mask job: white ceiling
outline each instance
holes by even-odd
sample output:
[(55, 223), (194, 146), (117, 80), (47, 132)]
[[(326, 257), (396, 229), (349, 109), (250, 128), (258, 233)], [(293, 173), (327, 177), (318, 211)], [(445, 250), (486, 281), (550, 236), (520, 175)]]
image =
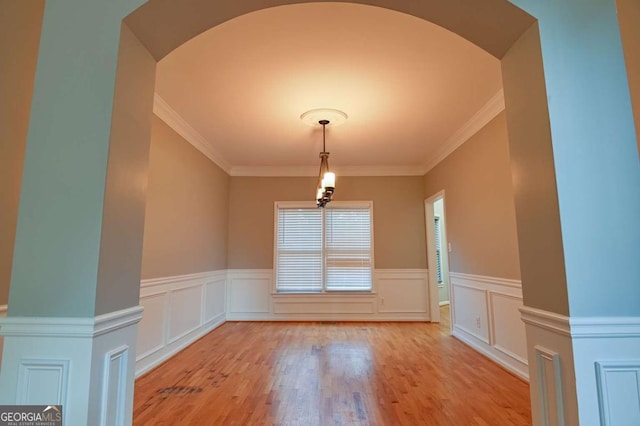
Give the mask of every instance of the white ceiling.
[(346, 3), (308, 3), (267, 9), (242, 16), (217, 26), (184, 44), (158, 63), (155, 112), (229, 172), (236, 175), (284, 175), (317, 173), (322, 132), (305, 124), (299, 118), (302, 113), (312, 108), (332, 108), (344, 111), (350, 118), (340, 126), (327, 129), (327, 150), (331, 152), (330, 165), (351, 174), (422, 174), (503, 108), (499, 60), (447, 30), (412, 16), (380, 8)]

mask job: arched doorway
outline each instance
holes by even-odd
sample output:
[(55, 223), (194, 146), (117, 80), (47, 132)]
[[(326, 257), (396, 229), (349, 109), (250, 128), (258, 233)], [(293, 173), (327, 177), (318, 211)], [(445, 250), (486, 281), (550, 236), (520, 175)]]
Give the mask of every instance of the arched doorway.
[[(123, 247), (135, 250), (140, 246), (145, 185), (133, 185), (122, 176), (145, 176), (148, 129), (143, 120), (151, 108), (154, 63), (182, 43), (210, 27), (244, 13), (289, 2), (237, 2), (221, 5), (198, 0), (183, 2), (157, 0), (146, 3), (126, 19), (121, 33), (120, 21), (140, 4), (47, 4), (31, 121), (9, 311), (9, 317), (75, 317), (97, 337), (95, 317), (123, 311), (134, 318), (140, 312), (128, 310), (137, 304), (138, 263)], [(609, 249), (621, 244), (624, 254), (638, 248), (638, 233), (633, 225), (639, 212), (637, 150), (613, 1), (594, 5), (539, 5), (527, 0), (516, 2), (534, 13), (541, 24), (506, 0), (486, 0), (482, 2), (361, 2), (404, 12), (438, 24), (457, 33), (503, 60), (525, 299), (526, 305), (568, 318), (569, 308), (579, 316), (637, 316), (637, 288), (632, 287), (639, 274), (628, 254), (612, 260), (613, 266), (581, 270), (582, 265), (596, 259), (602, 240)], [(554, 380), (540, 375), (540, 387), (532, 382), (534, 416), (563, 416), (569, 424), (577, 421), (576, 389), (559, 386), (576, 380), (577, 372), (555, 369)], [(3, 398), (9, 400), (20, 386), (19, 377), (8, 371), (32, 372), (23, 368), (21, 340), (7, 340), (12, 356), (3, 361)], [(68, 386), (88, 391), (69, 407), (80, 419), (97, 417), (101, 392), (79, 378), (75, 369)], [(605, 194), (616, 225), (605, 233), (597, 229), (589, 234), (596, 215), (582, 212), (592, 191)], [(592, 23), (604, 16), (603, 23), (593, 35), (594, 41), (603, 41), (602, 57), (570, 49), (580, 31), (570, 24)], [(553, 368), (568, 354), (560, 348), (531, 353), (543, 367), (548, 360)], [(616, 149), (594, 154), (597, 137), (610, 134), (620, 141)], [(94, 341), (87, 343), (85, 357), (69, 361), (84, 368), (82, 376), (100, 380), (87, 362)], [(613, 288), (630, 297), (623, 301), (603, 290), (597, 279), (608, 277), (614, 272)], [(130, 372), (119, 351), (107, 350), (109, 363)], [(594, 401), (598, 393), (590, 387), (592, 377), (586, 380), (585, 400)], [(47, 303), (31, 302), (44, 282), (52, 282), (41, 294)], [(52, 196), (73, 201), (50, 210)], [(61, 378), (68, 374), (68, 363), (53, 363)], [(570, 298), (570, 290), (587, 287), (593, 298), (577, 293)], [(586, 96), (581, 90), (592, 84), (602, 89)], [(124, 389), (132, 374), (123, 374), (118, 389)], [(603, 104), (596, 119), (590, 100)], [(596, 189), (579, 190), (582, 177)], [(31, 345), (30, 351), (46, 353), (46, 345)], [(563, 396), (552, 404), (544, 397), (555, 393)], [(590, 148), (585, 150), (571, 141), (578, 137)], [(619, 190), (627, 194), (626, 201), (616, 203)], [(83, 265), (79, 274), (68, 257)], [(549, 110), (547, 93), (557, 99)], [(136, 103), (123, 94), (139, 93)], [(41, 263), (39, 267), (29, 263), (33, 256)], [(530, 345), (542, 338), (534, 332)], [(120, 338), (131, 346), (131, 335)], [(75, 182), (66, 187), (55, 182)], [(569, 55), (576, 65), (565, 63)], [(556, 194), (556, 175), (561, 203)], [(50, 177), (45, 183), (38, 173)], [(48, 232), (50, 238), (37, 240)], [(593, 418), (586, 410), (583, 418)], [(614, 182), (616, 191), (606, 185)]]

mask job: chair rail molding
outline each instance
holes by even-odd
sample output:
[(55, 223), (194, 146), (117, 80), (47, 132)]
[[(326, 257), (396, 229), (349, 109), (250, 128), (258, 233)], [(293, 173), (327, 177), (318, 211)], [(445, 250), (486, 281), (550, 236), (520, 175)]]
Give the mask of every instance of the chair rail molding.
[(142, 317), (143, 306), (136, 306), (94, 317), (80, 318), (52, 317), (29, 317), (9, 316), (0, 318), (0, 334), (5, 338), (0, 383), (0, 404), (60, 404), (64, 406), (65, 420), (73, 419), (73, 424), (105, 424), (103, 419), (118, 418), (129, 418), (132, 412), (134, 365), (131, 360), (135, 351), (137, 327)]
[[(640, 317), (571, 317), (530, 307), (524, 306), (519, 309), (527, 331), (527, 346), (532, 362), (531, 371), (536, 373), (531, 376), (532, 412), (534, 424), (576, 424), (599, 425), (625, 425), (640, 424)], [(552, 358), (543, 354), (553, 354)]]

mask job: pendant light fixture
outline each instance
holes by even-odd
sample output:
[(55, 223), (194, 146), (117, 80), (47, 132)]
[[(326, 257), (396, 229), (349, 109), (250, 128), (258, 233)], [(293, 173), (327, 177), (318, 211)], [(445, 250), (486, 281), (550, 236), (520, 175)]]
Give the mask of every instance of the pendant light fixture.
[(328, 159), (329, 159), (329, 152), (326, 151), (326, 127), (330, 124), (334, 126), (340, 124), (346, 120), (347, 116), (344, 112), (330, 109), (318, 109), (305, 112), (300, 118), (311, 124), (318, 124), (322, 126), (323, 148), (319, 155), (321, 161), (316, 189), (316, 203), (319, 208), (324, 208), (332, 199), (335, 189), (335, 185), (336, 177), (335, 173), (330, 170)]
[(325, 207), (332, 199), (335, 188), (335, 173), (330, 171), (328, 160), (329, 156), (329, 152), (326, 152), (326, 127), (330, 122), (329, 120), (323, 119), (318, 122), (322, 125), (323, 137), (323, 150), (319, 155), (321, 160), (316, 193), (317, 206), (321, 208)]

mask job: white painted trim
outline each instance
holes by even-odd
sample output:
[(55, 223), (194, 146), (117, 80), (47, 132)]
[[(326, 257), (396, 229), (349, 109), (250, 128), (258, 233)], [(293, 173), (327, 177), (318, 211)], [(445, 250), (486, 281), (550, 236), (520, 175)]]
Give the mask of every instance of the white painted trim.
[(228, 269), (228, 276), (231, 278), (235, 278), (239, 276), (245, 276), (262, 277), (266, 274), (273, 275), (273, 269)]
[(598, 402), (600, 417), (600, 424), (604, 426), (615, 426), (611, 418), (611, 410), (610, 406), (611, 392), (607, 378), (607, 373), (612, 372), (630, 372), (634, 374), (636, 378), (636, 388), (640, 390), (640, 358), (633, 360), (599, 361), (595, 362), (596, 372), (596, 384), (598, 396)]
[[(422, 269), (394, 270), (390, 269), (380, 270), (373, 269), (374, 287), (377, 291), (367, 292), (341, 292), (337, 291), (320, 293), (274, 293), (273, 288), (274, 273), (270, 268), (260, 270), (229, 270), (228, 274), (227, 309), (227, 320), (234, 321), (321, 321), (325, 320), (336, 321), (429, 321), (429, 312), (426, 300), (427, 270)], [(393, 291), (396, 285), (408, 286), (411, 292), (407, 299), (394, 297), (399, 293)], [(254, 289), (250, 294), (234, 291), (234, 285), (241, 289), (246, 281), (251, 281)], [(381, 303), (383, 297), (387, 297), (386, 303)], [(327, 307), (332, 305), (333, 309), (328, 311)], [(244, 299), (253, 296), (252, 300)]]
[(422, 170), (423, 174), (427, 173), (481, 129), (501, 112), (505, 109), (505, 105), (503, 89), (500, 89), (489, 101), (452, 135), (433, 152), (423, 166)]
[[(543, 425), (556, 425), (561, 426), (565, 424), (564, 417), (564, 408), (561, 363), (560, 355), (556, 352), (538, 345), (534, 346), (536, 360), (535, 364), (537, 369), (536, 373), (540, 392), (538, 396), (539, 400), (539, 405), (541, 412)], [(556, 412), (556, 417), (552, 419), (549, 407), (550, 396), (548, 390), (552, 384), (554, 388)], [(552, 363), (553, 371), (553, 377), (547, 377), (545, 366), (547, 361)], [(551, 378), (554, 382), (549, 382)]]
[[(55, 405), (66, 405), (68, 401), (68, 390), (70, 359), (34, 358), (24, 358), (20, 360), (18, 368), (18, 378), (16, 392), (16, 404), (21, 405), (29, 404), (28, 397), (30, 391), (30, 387), (34, 382), (28, 378), (31, 372), (37, 370), (53, 370), (59, 372), (59, 380), (57, 384), (57, 390), (58, 400), (51, 402)], [(43, 383), (37, 383), (38, 386), (43, 386)]]
[(439, 306), (442, 307), (442, 306), (446, 306), (450, 305), (450, 301), (441, 301), (440, 303), (439, 301)]
[(110, 390), (111, 382), (110, 384), (111, 361), (118, 360), (120, 368), (116, 392), (116, 411), (115, 416), (117, 424), (125, 424), (125, 420), (124, 416), (126, 411), (125, 402), (127, 383), (127, 372), (129, 353), (129, 348), (126, 344), (105, 353), (104, 358), (102, 384), (101, 403), (100, 426), (108, 426), (108, 413)]
[[(521, 325), (521, 332), (512, 324), (508, 327), (500, 327), (498, 321), (505, 321), (505, 318), (517, 321), (521, 316), (518, 308), (522, 303), (522, 291), (520, 282), (516, 280), (450, 272), (450, 297), (453, 302), (451, 309), (452, 335), (463, 341), (522, 378), (528, 381), (528, 362), (525, 347), (526, 334), (525, 327)], [(477, 327), (469, 324), (469, 314), (481, 319)], [(457, 309), (464, 309), (463, 313), (456, 314)], [(462, 288), (474, 292), (472, 293), (462, 292)]]
[[(247, 176), (270, 177), (317, 177), (318, 173), (318, 165), (311, 165), (309, 166), (232, 166), (230, 173), (231, 176)], [(377, 166), (332, 166), (332, 170), (339, 176), (422, 176), (425, 174), (422, 165), (393, 166), (385, 165)]]
[[(152, 361), (144, 364), (143, 366), (136, 366), (135, 377), (138, 378), (142, 376), (174, 356), (194, 342), (220, 326), (225, 323), (227, 319), (225, 314), (220, 314), (212, 319), (206, 326), (190, 336), (190, 338), (181, 343)], [(144, 354), (136, 360), (137, 363), (165, 348), (163, 345), (161, 348), (155, 351)]]
[[(143, 309), (141, 305), (89, 318), (23, 317), (8, 317), (0, 319), (0, 334), (4, 335), (4, 353), (0, 375), (0, 397), (5, 401), (15, 400), (19, 404), (37, 404), (45, 394), (54, 403), (65, 405), (65, 417), (79, 424), (99, 424), (103, 413), (99, 403), (110, 397), (101, 393), (105, 390), (105, 355), (118, 348), (134, 348), (137, 326)], [(134, 365), (126, 357), (119, 360), (119, 379), (113, 381), (114, 390), (110, 393), (114, 400), (109, 409), (118, 409), (122, 419), (130, 418), (132, 409)]]
[[(447, 139), (434, 150), (423, 164), (398, 166), (392, 165), (366, 166), (334, 166), (336, 173), (341, 176), (423, 176), (476, 133), (505, 108), (503, 89), (499, 90), (489, 101)], [(158, 93), (154, 93), (153, 113), (228, 174), (232, 176), (255, 176), (270, 177), (317, 176), (317, 166), (313, 165), (305, 166), (251, 166), (231, 165), (221, 154), (210, 141), (209, 141), (172, 108)]]
[(569, 324), (569, 318), (565, 316), (547, 311), (529, 307), (527, 305), (520, 308), (522, 320), (526, 323), (564, 336), (570, 336), (571, 332)]
[(602, 338), (640, 337), (640, 317), (569, 317), (540, 309), (523, 306), (520, 310), (524, 322), (564, 336), (570, 336), (575, 339)]
[[(227, 282), (233, 274), (228, 269), (175, 276), (141, 280), (140, 304), (148, 304), (150, 317), (141, 324), (142, 329), (151, 334), (139, 334), (138, 349), (145, 351), (136, 355), (136, 377), (142, 375), (168, 359), (198, 339), (224, 323), (226, 319), (226, 302)], [(196, 318), (194, 311), (186, 312), (182, 309), (175, 310), (179, 305), (171, 304), (179, 299), (181, 292), (191, 290), (190, 298), (193, 303), (192, 309), (200, 309)], [(173, 320), (180, 320), (184, 315), (190, 315), (190, 321), (172, 331)], [(194, 302), (196, 293), (198, 293), (198, 303)], [(151, 336), (151, 339), (146, 339), (142, 340), (146, 336)], [(215, 304), (208, 306), (209, 301)], [(207, 308), (213, 309), (208, 313)]]
[(426, 269), (374, 269), (374, 278), (381, 279), (392, 279), (400, 277), (413, 278), (427, 278), (426, 275), (429, 271), (425, 268)]
[(219, 273), (226, 274), (226, 270), (222, 270), (218, 271), (213, 271), (201, 272), (189, 274), (175, 276), (161, 277), (157, 278), (145, 279), (141, 280), (141, 288), (151, 287), (175, 282), (176, 281), (184, 281), (205, 278), (209, 278), (212, 274)]
[[(434, 265), (437, 263), (436, 250), (436, 241), (434, 219), (435, 219), (434, 208), (435, 201), (442, 200), (443, 204), (444, 222), (443, 230), (445, 235), (447, 235), (446, 226), (446, 213), (445, 190), (441, 190), (424, 200), (426, 244), (428, 265), (433, 266), (429, 269), (428, 276), (428, 289), (427, 293), (431, 322), (440, 322), (439, 301), (439, 289), (437, 281), (437, 269)], [(451, 285), (449, 291), (449, 297), (452, 309), (452, 311), (455, 305), (455, 300), (451, 293)], [(444, 255), (448, 256), (448, 251), (446, 251)], [(448, 283), (452, 284), (450, 278)]]
[(50, 337), (94, 337), (120, 329), (139, 322), (142, 317), (143, 308), (139, 306), (133, 307), (95, 317), (80, 318), (62, 317), (6, 317), (0, 318), (0, 335), (7, 336)]
[(640, 337), (640, 317), (571, 317), (539, 309), (524, 306), (520, 308), (523, 322), (554, 332), (561, 335), (570, 336), (575, 339), (586, 338), (635, 338)]
[(640, 317), (570, 317), (569, 321), (571, 329), (571, 335), (574, 339), (579, 338), (636, 338), (640, 337)]
[(208, 140), (194, 128), (167, 103), (158, 93), (154, 93), (153, 113), (181, 136), (212, 161), (228, 174), (231, 172), (231, 166)]
[(454, 325), (452, 331), (452, 335), (456, 338), (465, 343), (474, 349), (519, 377), (526, 381), (529, 381), (528, 368), (526, 364), (518, 365), (521, 361), (515, 360), (519, 363), (505, 362), (506, 358), (502, 357), (490, 349), (491, 347), (486, 345), (486, 343), (472, 334), (467, 333), (466, 330)]
[(519, 280), (502, 278), (477, 275), (463, 273), (450, 271), (450, 277), (452, 278), (469, 280), (511, 287), (518, 288), (522, 287), (521, 281)]

